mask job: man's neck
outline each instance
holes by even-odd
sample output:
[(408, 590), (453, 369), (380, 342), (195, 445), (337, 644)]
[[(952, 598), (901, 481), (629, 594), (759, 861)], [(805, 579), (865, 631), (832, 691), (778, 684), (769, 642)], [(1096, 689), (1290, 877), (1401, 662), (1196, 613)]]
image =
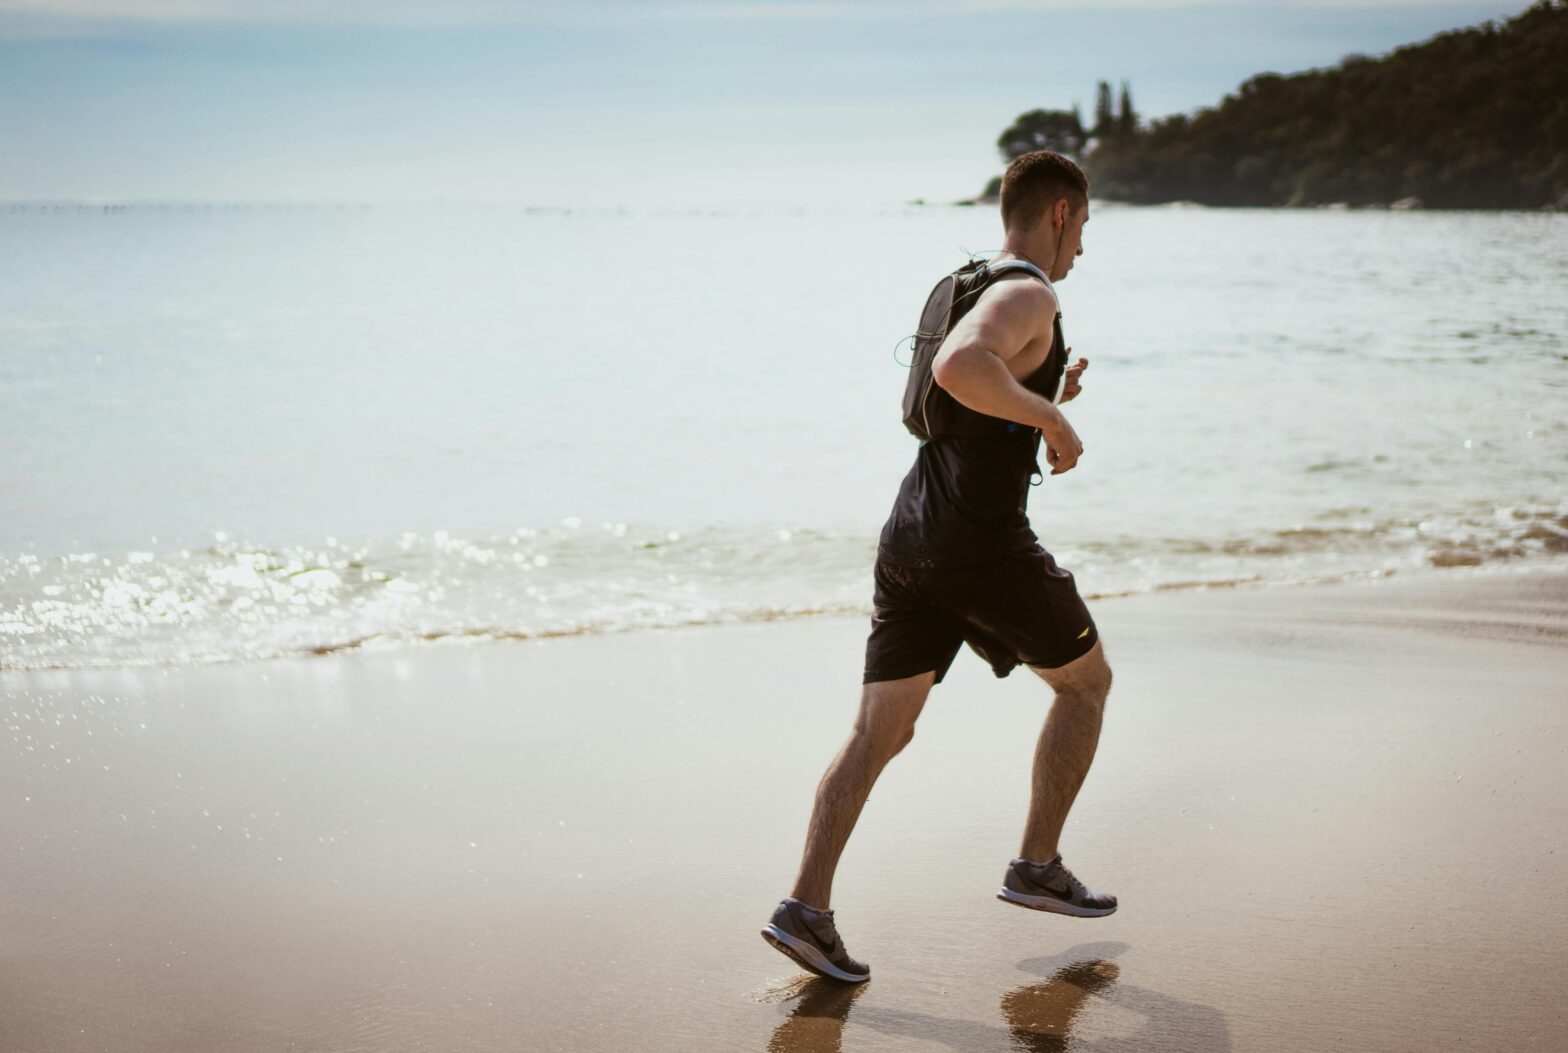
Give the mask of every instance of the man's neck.
[(1023, 239), (1009, 236), (1004, 242), (1004, 246), (998, 251), (1024, 260), (1033, 264), (1049, 275), (1054, 259), (1056, 246), (1051, 244), (1035, 244), (1027, 242)]

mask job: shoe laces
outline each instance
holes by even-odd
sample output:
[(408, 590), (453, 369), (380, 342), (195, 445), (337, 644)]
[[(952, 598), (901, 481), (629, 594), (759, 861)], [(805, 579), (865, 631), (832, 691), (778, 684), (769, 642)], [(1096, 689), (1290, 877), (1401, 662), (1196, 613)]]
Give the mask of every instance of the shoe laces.
[(837, 933), (833, 909), (818, 912), (814, 918), (807, 918), (808, 925), (820, 939), (824, 941), (830, 951), (837, 948), (839, 944), (839, 934)]

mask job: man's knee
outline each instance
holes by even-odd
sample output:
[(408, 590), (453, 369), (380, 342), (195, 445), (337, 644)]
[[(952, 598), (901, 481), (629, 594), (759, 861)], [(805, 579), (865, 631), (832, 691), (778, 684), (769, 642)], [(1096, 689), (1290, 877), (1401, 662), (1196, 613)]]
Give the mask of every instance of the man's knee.
[(913, 739), (915, 730), (914, 719), (890, 719), (885, 715), (880, 719), (869, 721), (863, 713), (856, 721), (852, 730), (852, 741), (868, 753), (888, 761), (901, 752)]
[(875, 734), (857, 729), (856, 734), (860, 739), (864, 750), (883, 763), (889, 761), (903, 751), (914, 738), (914, 727), (910, 726), (901, 730), (892, 731), (885, 730)]
[(1102, 656), (1096, 674), (1092, 681), (1091, 687), (1094, 693), (1098, 694), (1102, 702), (1108, 695), (1112, 685), (1113, 677), (1112, 669)]
[(1057, 697), (1103, 706), (1112, 685), (1112, 672), (1098, 639), (1092, 649), (1078, 658), (1062, 666), (1053, 668), (1029, 667), (1053, 688)]
[(1102, 706), (1109, 695), (1113, 677), (1111, 668), (1102, 653), (1096, 662), (1082, 671), (1082, 675), (1067, 686), (1067, 693)]
[(915, 725), (932, 685), (934, 674), (928, 673), (895, 681), (875, 682), (864, 686), (861, 705), (854, 724), (853, 735), (860, 747), (885, 760), (890, 759), (904, 749), (913, 738)]

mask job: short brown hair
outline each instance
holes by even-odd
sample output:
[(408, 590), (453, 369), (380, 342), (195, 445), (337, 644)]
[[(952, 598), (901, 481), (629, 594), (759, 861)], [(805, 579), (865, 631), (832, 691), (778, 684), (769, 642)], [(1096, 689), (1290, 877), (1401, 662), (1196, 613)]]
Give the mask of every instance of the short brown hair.
[(1009, 164), (1002, 179), (1000, 194), (1000, 205), (1004, 227), (1009, 229), (1034, 226), (1058, 199), (1066, 198), (1073, 212), (1086, 206), (1088, 199), (1088, 183), (1086, 175), (1074, 161), (1058, 153), (1047, 150), (1037, 150), (1020, 155)]

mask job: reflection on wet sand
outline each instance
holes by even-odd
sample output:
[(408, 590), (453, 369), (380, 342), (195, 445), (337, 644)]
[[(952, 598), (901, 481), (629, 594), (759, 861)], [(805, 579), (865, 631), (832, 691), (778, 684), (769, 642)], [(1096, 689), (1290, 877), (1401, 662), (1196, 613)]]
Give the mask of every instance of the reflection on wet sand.
[(800, 987), (799, 1000), (791, 1013), (773, 1032), (767, 1048), (768, 1053), (841, 1053), (844, 1025), (852, 1004), (867, 987), (868, 983), (850, 984), (814, 976)]
[[(1152, 989), (1128, 984), (1120, 978), (1121, 969), (1112, 959), (1130, 949), (1125, 943), (1111, 942), (1080, 945), (1058, 955), (1019, 962), (1022, 971), (1049, 974), (1048, 980), (1016, 989), (1003, 997), (1001, 1007), (1009, 1026), (1012, 1043), (1008, 1048), (1024, 1053), (1072, 1050), (1076, 1053), (1114, 1050), (1121, 1053), (1230, 1053), (1229, 1029), (1222, 1013), (1216, 1008), (1178, 999)], [(1103, 1039), (1071, 1038), (1074, 1021), (1090, 1002), (1092, 996), (1103, 998), (1120, 1010), (1142, 1019), (1143, 1025), (1137, 1032)]]
[[(1113, 1050), (1117, 1053), (1229, 1053), (1231, 1044), (1225, 1019), (1218, 1010), (1121, 981), (1121, 967), (1112, 959), (1128, 950), (1126, 943), (1106, 942), (1080, 945), (1058, 955), (1019, 962), (1022, 971), (1046, 975), (1046, 979), (1015, 988), (1002, 996), (999, 1009), (1007, 1031), (976, 1021), (946, 1018), (906, 1009), (869, 1005), (855, 1013), (856, 1025), (889, 1034), (943, 1044), (956, 1051), (1008, 1050), (1017, 1053), (1090, 1053)], [(813, 977), (796, 987), (798, 1001), (791, 1014), (774, 1029), (766, 1053), (841, 1053), (844, 1028), (854, 1002), (870, 984), (851, 985)], [(1134, 1033), (1105, 1037), (1073, 1036), (1074, 1028), (1084, 1028), (1079, 1018), (1096, 998), (1103, 999), (1123, 1013), (1141, 1018), (1143, 1026)]]
[(1064, 1053), (1074, 1019), (1092, 995), (1113, 984), (1119, 976), (1118, 965), (1108, 960), (1084, 960), (1061, 968), (1046, 981), (1021, 987), (1003, 996), (1001, 1004), (1002, 1013), (1008, 1024), (1014, 1048), (1023, 1053)]

